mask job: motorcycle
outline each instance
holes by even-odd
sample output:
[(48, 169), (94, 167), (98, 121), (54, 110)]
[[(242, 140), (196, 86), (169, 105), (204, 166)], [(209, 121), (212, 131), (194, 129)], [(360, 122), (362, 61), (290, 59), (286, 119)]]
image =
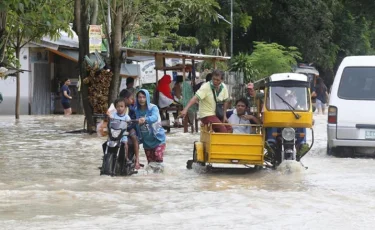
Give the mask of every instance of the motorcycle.
[[(102, 166), (100, 169), (100, 175), (121, 176), (129, 176), (138, 173), (135, 169), (135, 164), (136, 158), (134, 152), (134, 147), (128, 132), (127, 131), (128, 124), (133, 122), (137, 122), (137, 120), (126, 121), (115, 119), (110, 118), (108, 124), (108, 138), (106, 142), (102, 145), (103, 149), (103, 161)], [(124, 144), (121, 143), (121, 139), (124, 135), (128, 136), (128, 155), (129, 161), (126, 161)], [(140, 165), (142, 167), (144, 166)]]
[[(285, 160), (300, 161), (310, 150), (314, 142), (314, 133), (312, 128), (313, 124), (313, 109), (311, 103), (311, 97), (308, 78), (304, 75), (295, 73), (282, 73), (280, 74), (272, 74), (269, 78), (265, 79), (263, 84), (259, 84), (259, 87), (263, 86), (265, 90), (265, 100), (266, 102), (263, 113), (263, 124), (267, 138), (265, 143), (267, 151), (265, 157), (275, 168)], [(312, 134), (312, 139), (310, 145), (306, 142), (306, 129), (310, 129)]]
[[(282, 161), (287, 160), (291, 160), (300, 161), (300, 159), (306, 155), (306, 154), (311, 148), (313, 144), (313, 138), (311, 145), (306, 149), (301, 149), (307, 147), (302, 145), (305, 144), (300, 144), (301, 140), (299, 140), (305, 136), (305, 132), (300, 128), (293, 128), (287, 127), (285, 128), (277, 128), (273, 134), (276, 138), (276, 143), (266, 143), (268, 152), (267, 157), (272, 159), (271, 162), (275, 165), (279, 165)], [(312, 135), (313, 137), (313, 129), (311, 129)]]

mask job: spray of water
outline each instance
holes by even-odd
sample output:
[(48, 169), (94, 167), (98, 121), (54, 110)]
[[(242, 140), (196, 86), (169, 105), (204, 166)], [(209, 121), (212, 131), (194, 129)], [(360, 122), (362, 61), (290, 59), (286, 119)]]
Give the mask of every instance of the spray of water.
[(154, 173), (162, 173), (164, 172), (164, 168), (165, 168), (163, 163), (153, 162), (151, 162), (145, 167), (145, 172), (146, 170), (147, 174)]
[(208, 172), (207, 168), (206, 166), (202, 166), (202, 165), (197, 163), (193, 163), (192, 167), (193, 167), (194, 172), (200, 174), (204, 174)]
[(277, 167), (277, 171), (281, 173), (282, 174), (289, 174), (293, 173), (300, 174), (306, 171), (302, 164), (299, 162), (292, 160), (285, 160)]

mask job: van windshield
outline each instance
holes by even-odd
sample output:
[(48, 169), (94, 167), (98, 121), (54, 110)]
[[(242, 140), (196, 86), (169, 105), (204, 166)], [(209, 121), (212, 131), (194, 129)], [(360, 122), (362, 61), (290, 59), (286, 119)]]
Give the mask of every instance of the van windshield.
[(342, 99), (353, 100), (375, 100), (375, 67), (346, 67), (343, 72), (340, 82), (338, 92), (338, 97)]

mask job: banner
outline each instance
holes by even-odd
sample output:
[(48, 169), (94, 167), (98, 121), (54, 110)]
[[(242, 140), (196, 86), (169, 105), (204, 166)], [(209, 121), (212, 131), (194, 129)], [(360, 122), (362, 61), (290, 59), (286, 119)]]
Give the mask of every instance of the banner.
[(99, 53), (101, 52), (102, 40), (102, 25), (90, 25), (89, 30), (89, 51), (90, 53), (94, 53), (96, 49)]

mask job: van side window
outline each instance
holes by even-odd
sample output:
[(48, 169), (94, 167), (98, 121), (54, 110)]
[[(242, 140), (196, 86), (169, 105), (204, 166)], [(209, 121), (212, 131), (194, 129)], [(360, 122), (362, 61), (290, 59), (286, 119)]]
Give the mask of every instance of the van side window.
[(348, 67), (344, 69), (340, 82), (338, 92), (338, 97), (342, 99), (353, 100), (375, 100), (375, 67)]

